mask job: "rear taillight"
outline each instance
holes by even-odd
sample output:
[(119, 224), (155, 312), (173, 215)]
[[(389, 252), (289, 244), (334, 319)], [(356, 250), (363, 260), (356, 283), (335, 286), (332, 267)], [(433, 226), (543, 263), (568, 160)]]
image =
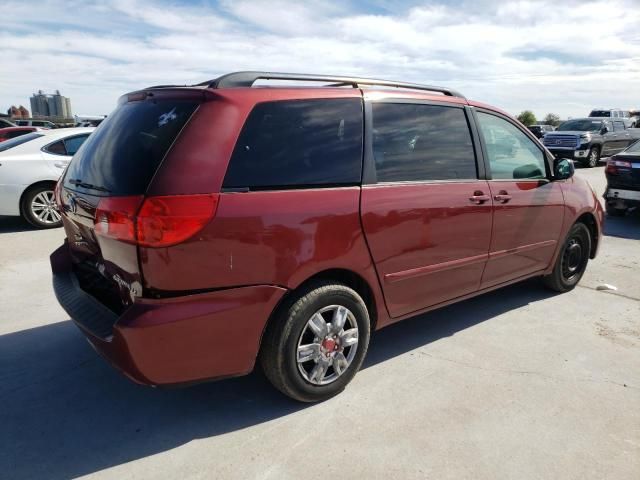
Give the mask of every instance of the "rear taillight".
[(218, 200), (218, 195), (184, 195), (175, 196), (148, 197), (144, 202), (137, 216), (137, 232), (139, 245), (151, 247), (163, 247), (178, 244), (191, 237), (201, 230), (214, 216), (217, 208)]
[(136, 214), (143, 200), (144, 196), (129, 196), (125, 197), (108, 197), (102, 198), (98, 204), (94, 219), (94, 229), (96, 234), (130, 243), (136, 243)]
[(101, 200), (98, 205), (94, 221), (96, 234), (147, 247), (164, 247), (173, 245), (183, 242), (197, 233), (214, 217), (218, 202), (218, 194), (204, 194), (202, 195), (182, 195), (149, 197), (145, 198), (141, 196), (123, 197), (108, 197)]
[(618, 174), (618, 168), (627, 169), (632, 169), (632, 164), (628, 161), (620, 160), (615, 156), (610, 158), (607, 162), (606, 169), (605, 168), (606, 173), (614, 175)]

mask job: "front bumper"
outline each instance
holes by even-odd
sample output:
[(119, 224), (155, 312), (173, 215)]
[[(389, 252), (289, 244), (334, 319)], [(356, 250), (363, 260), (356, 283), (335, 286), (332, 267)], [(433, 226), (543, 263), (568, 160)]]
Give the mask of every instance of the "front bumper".
[(640, 206), (640, 191), (629, 190), (612, 187), (608, 187), (605, 191), (604, 197), (607, 203), (617, 208), (624, 208)]
[(581, 160), (588, 158), (590, 149), (588, 147), (585, 149), (556, 149), (547, 147), (556, 158), (577, 159)]
[(233, 288), (211, 292), (164, 299), (139, 299), (119, 316), (83, 290), (76, 279), (66, 242), (50, 256), (53, 275), (53, 286), (58, 301), (84, 334), (94, 348), (114, 366), (137, 383), (152, 385), (166, 385), (188, 383), (249, 373), (254, 366), (264, 328), (269, 317), (286, 290), (282, 288), (268, 285)]

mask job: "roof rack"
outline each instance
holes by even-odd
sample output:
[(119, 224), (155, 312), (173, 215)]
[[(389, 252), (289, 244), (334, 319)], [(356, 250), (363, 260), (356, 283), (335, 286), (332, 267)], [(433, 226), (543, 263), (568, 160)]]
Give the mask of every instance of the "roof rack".
[(433, 86), (418, 84), (366, 78), (340, 76), (286, 73), (247, 71), (241, 71), (227, 74), (214, 79), (197, 84), (197, 86), (205, 86), (209, 88), (227, 88), (250, 87), (258, 80), (276, 80), (309, 81), (329, 82), (331, 87), (344, 86), (351, 86), (356, 89), (363, 85), (374, 86), (379, 86), (436, 92), (449, 96), (465, 98), (462, 94), (452, 89), (437, 86)]

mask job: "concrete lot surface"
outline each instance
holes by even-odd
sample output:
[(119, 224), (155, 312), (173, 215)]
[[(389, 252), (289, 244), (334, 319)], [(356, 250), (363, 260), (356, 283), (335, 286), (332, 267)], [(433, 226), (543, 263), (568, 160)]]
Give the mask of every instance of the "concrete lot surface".
[[(599, 258), (591, 263), (580, 286), (566, 295), (553, 295), (533, 280), (392, 326), (375, 334), (363, 369), (343, 394), (320, 405), (295, 404), (273, 390), (260, 374), (178, 390), (153, 389), (135, 385), (115, 371), (96, 355), (57, 303), (51, 290), (48, 255), (63, 239), (63, 231), (33, 231), (16, 219), (0, 219), (0, 479), (62, 479), (86, 476), (109, 479), (287, 478), (582, 479), (640, 479), (640, 217), (636, 216), (609, 220)], [(605, 188), (603, 167), (577, 172), (590, 180), (600, 194)], [(616, 293), (595, 290), (601, 282), (618, 286)]]

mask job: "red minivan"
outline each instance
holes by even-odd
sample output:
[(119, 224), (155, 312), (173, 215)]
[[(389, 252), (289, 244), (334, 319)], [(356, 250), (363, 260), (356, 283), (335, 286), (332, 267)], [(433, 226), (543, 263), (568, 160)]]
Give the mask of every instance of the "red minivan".
[(282, 392), (299, 401), (320, 401), (340, 392), (357, 372), (366, 354), (370, 332), (405, 318), (534, 276), (556, 291), (568, 291), (577, 284), (600, 243), (603, 211), (590, 185), (575, 176), (571, 161), (555, 159), (525, 127), (500, 110), (467, 99), (447, 88), (358, 78), (239, 71), (196, 86), (158, 86), (127, 94), (76, 154), (55, 191), (68, 239), (51, 256), (53, 283), (58, 300), (98, 352), (135, 382), (152, 385), (184, 384), (250, 373), (258, 359), (270, 381)]

